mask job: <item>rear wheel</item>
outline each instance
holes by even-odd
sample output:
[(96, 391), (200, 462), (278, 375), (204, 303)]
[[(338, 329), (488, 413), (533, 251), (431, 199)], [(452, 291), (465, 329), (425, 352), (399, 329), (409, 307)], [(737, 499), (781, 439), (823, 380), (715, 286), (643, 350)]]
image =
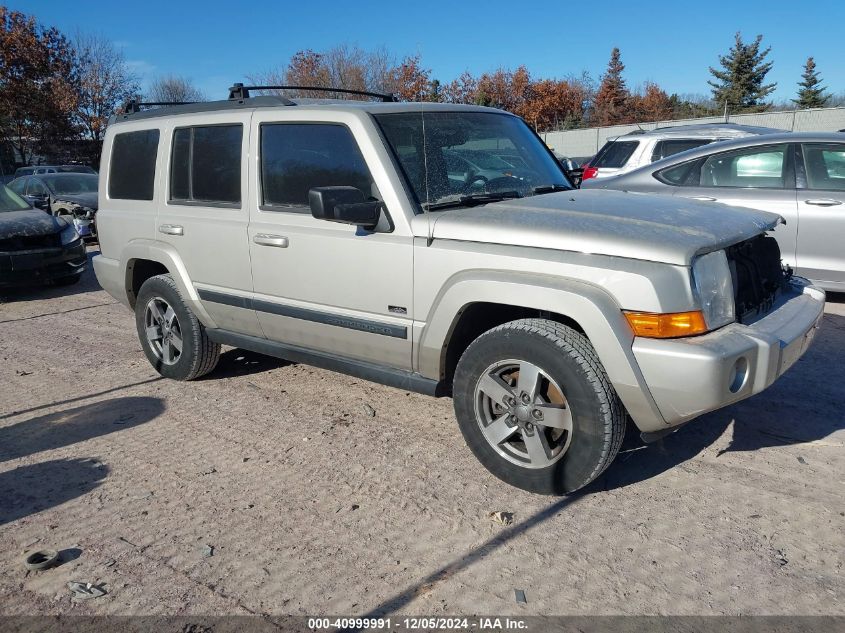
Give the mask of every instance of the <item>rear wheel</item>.
[(504, 324), (482, 335), (468, 347), (458, 363), (453, 392), (457, 420), (469, 447), (488, 470), (511, 485), (537, 493), (556, 494), (572, 492), (588, 484), (601, 474), (617, 454), (624, 435), (627, 416), (589, 340), (577, 331), (556, 322), (538, 319), (524, 319)]
[(140, 287), (135, 308), (138, 335), (147, 358), (162, 376), (179, 380), (192, 380), (211, 372), (219, 361), (220, 345), (209, 340), (205, 329), (184, 301), (171, 275), (159, 275), (150, 278)]

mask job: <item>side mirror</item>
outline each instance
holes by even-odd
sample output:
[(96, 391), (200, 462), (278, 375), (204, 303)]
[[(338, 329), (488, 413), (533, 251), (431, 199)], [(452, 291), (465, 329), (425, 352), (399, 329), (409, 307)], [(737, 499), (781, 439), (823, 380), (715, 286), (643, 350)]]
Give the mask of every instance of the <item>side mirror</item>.
[(48, 204), (48, 196), (42, 194), (33, 196), (32, 197), (32, 203), (34, 207), (43, 210), (47, 208)]
[(309, 190), (309, 202), (312, 216), (319, 219), (348, 224), (356, 225), (368, 230), (372, 230), (377, 226), (381, 214), (382, 202), (366, 199), (363, 192), (354, 187), (346, 186), (315, 187)]

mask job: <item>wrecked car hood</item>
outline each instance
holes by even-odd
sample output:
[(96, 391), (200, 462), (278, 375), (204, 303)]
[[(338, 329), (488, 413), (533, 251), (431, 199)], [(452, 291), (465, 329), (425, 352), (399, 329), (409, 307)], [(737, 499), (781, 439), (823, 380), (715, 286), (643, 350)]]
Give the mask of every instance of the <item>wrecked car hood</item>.
[(0, 239), (5, 239), (23, 236), (35, 236), (52, 234), (58, 232), (68, 224), (64, 221), (40, 210), (31, 210), (9, 211), (0, 211)]
[[(696, 255), (723, 248), (774, 228), (783, 219), (774, 214), (713, 203), (679, 199), (674, 197), (599, 190), (574, 190), (498, 202), (476, 207), (430, 212), (432, 238), (552, 249), (614, 256), (688, 266)], [(424, 227), (424, 222), (414, 226)]]
[(95, 210), (98, 208), (98, 194), (95, 192), (88, 192), (90, 193), (68, 194), (57, 194), (54, 196), (54, 200), (67, 202), (89, 208)]

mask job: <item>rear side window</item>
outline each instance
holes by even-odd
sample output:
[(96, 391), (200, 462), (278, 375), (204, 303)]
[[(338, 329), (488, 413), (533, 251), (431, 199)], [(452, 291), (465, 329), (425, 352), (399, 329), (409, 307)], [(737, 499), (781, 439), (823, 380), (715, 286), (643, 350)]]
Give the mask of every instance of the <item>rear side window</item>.
[(711, 143), (713, 139), (668, 139), (657, 142), (652, 153), (652, 162), (692, 149)]
[(261, 129), (261, 162), (262, 206), (304, 208), (308, 207), (308, 193), (311, 188), (326, 186), (352, 186), (361, 190), (367, 198), (373, 194), (374, 182), (350, 129), (338, 124), (262, 124)]
[(803, 151), (807, 174), (808, 188), (819, 190), (828, 190), (845, 191), (845, 144), (833, 144), (829, 145), (813, 144), (803, 144)]
[(158, 129), (122, 133), (115, 135), (112, 147), (109, 176), (109, 197), (113, 199), (152, 200), (154, 196), (154, 187), (156, 160), (159, 138)]
[(619, 168), (624, 166), (631, 157), (639, 145), (639, 141), (610, 141), (605, 144), (596, 156), (590, 163), (590, 167), (603, 168)]
[(176, 129), (173, 138), (170, 183), (170, 200), (174, 202), (239, 204), (241, 200), (241, 180), (242, 124), (201, 126)]

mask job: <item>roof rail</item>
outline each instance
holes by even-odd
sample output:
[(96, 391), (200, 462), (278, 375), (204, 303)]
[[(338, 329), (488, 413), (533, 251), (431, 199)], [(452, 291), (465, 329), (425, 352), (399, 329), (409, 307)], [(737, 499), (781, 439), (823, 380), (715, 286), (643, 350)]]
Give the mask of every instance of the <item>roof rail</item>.
[(164, 106), (189, 105), (197, 102), (191, 101), (156, 102), (142, 102), (134, 98), (128, 100), (123, 106), (124, 113), (130, 114), (131, 113), (137, 113), (141, 111), (141, 107)]
[(250, 98), (250, 91), (267, 90), (304, 90), (367, 96), (377, 98), (384, 102), (398, 102), (397, 97), (392, 93), (381, 93), (341, 88), (336, 88), (316, 86), (272, 85), (263, 85), (246, 86), (242, 83), (236, 83), (229, 88), (229, 100), (241, 100)]

